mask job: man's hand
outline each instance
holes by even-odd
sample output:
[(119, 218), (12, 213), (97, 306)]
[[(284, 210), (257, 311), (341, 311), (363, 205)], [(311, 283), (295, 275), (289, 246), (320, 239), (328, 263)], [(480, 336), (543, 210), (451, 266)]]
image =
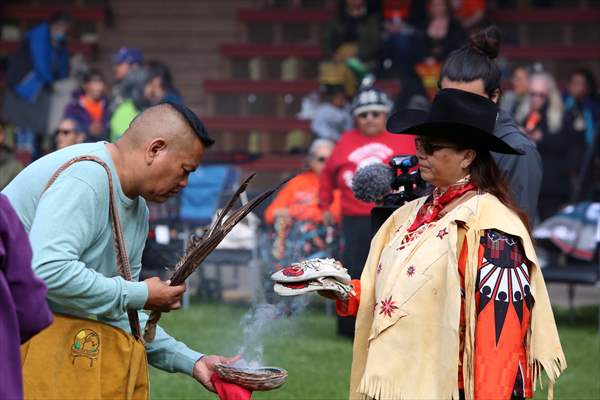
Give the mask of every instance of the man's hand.
[(195, 363), (192, 374), (194, 378), (204, 386), (209, 391), (215, 392), (215, 389), (210, 379), (212, 374), (215, 372), (215, 364), (232, 364), (238, 361), (242, 357), (239, 355), (229, 358), (218, 355), (210, 355), (203, 357)]
[(161, 281), (158, 277), (155, 277), (144, 280), (148, 288), (148, 298), (146, 304), (144, 305), (144, 309), (165, 312), (172, 310), (179, 309), (181, 306), (181, 298), (185, 290), (185, 285), (173, 286), (169, 286), (170, 281)]

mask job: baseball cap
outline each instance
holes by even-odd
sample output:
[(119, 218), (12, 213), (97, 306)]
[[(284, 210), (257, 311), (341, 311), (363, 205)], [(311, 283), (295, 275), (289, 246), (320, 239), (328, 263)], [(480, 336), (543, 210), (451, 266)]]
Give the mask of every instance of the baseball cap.
[(112, 60), (115, 65), (124, 63), (133, 64), (143, 64), (143, 55), (141, 51), (135, 48), (129, 47), (121, 47), (113, 56)]
[(357, 94), (352, 104), (352, 113), (354, 117), (364, 112), (371, 111), (376, 111), (389, 113), (392, 107), (392, 103), (386, 94), (371, 87), (362, 90)]

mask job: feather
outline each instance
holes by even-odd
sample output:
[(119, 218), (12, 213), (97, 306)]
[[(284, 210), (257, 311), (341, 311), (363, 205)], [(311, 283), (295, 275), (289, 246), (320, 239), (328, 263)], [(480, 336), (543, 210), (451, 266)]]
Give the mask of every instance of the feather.
[[(175, 271), (170, 279), (170, 286), (176, 286), (181, 285), (199, 266), (218, 245), (233, 228), (237, 224), (255, 208), (270, 196), (293, 177), (289, 177), (274, 188), (267, 190), (236, 210), (230, 213), (231, 210), (256, 174), (252, 172), (242, 183), (227, 203), (225, 207), (202, 237), (194, 239), (188, 246), (185, 254), (178, 262), (175, 267)], [(144, 331), (144, 341), (149, 342), (154, 341), (156, 326), (162, 313), (158, 311), (152, 311), (146, 324)]]

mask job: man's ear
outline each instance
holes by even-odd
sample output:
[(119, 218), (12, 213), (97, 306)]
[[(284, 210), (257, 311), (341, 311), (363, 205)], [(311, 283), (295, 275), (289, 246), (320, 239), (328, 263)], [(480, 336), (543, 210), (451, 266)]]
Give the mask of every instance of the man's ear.
[(160, 155), (161, 152), (166, 151), (167, 147), (166, 141), (162, 138), (156, 138), (150, 142), (146, 149), (145, 154), (145, 160), (148, 165), (152, 164), (156, 158)]

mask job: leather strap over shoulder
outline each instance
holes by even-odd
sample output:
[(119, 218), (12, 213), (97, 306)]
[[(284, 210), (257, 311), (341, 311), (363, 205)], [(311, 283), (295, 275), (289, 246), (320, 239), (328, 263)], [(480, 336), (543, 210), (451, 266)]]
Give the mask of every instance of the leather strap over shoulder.
[[(130, 281), (132, 280), (131, 270), (126, 250), (119, 216), (115, 198), (114, 186), (110, 169), (106, 162), (96, 156), (86, 155), (72, 158), (60, 166), (51, 177), (42, 192), (43, 194), (54, 183), (61, 173), (77, 162), (86, 161), (96, 162), (104, 168), (108, 176), (109, 188), (109, 206), (117, 266), (119, 273), (123, 279)], [(128, 317), (132, 334), (138, 340), (142, 340), (141, 330), (137, 310), (128, 310)]]

